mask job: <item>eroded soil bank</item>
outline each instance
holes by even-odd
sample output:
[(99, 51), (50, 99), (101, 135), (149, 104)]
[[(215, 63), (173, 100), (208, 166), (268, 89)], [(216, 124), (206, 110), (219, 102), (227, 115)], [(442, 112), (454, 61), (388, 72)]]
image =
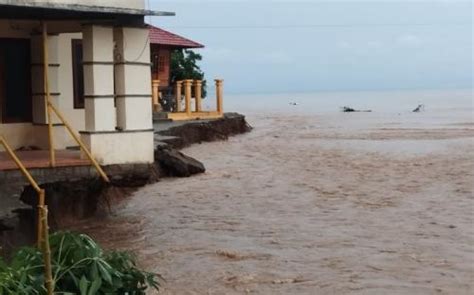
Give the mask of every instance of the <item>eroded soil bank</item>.
[[(200, 163), (186, 156), (175, 150), (195, 143), (218, 140), (224, 140), (233, 135), (251, 131), (243, 115), (231, 113), (218, 120), (172, 124), (168, 123), (163, 126), (157, 123), (158, 129), (156, 136), (157, 149), (155, 153), (156, 163), (149, 165), (115, 165), (103, 167), (111, 180), (111, 185), (105, 184), (96, 174), (93, 168), (86, 167), (59, 168), (54, 170), (40, 169), (32, 172), (34, 177), (46, 191), (46, 200), (50, 213), (50, 224), (53, 229), (66, 229), (74, 226), (78, 221), (96, 216), (103, 218), (109, 214), (117, 204), (119, 204), (140, 187), (157, 182), (161, 179), (170, 176), (176, 176), (173, 169), (179, 162), (168, 161), (169, 165), (164, 165), (161, 158), (165, 156), (160, 150), (164, 149), (189, 161)], [(18, 246), (32, 244), (35, 238), (34, 228), (37, 202), (36, 192), (29, 186), (19, 171), (0, 171), (0, 202), (2, 206), (0, 213), (0, 254), (7, 256), (10, 251)], [(202, 170), (191, 170), (189, 174), (202, 172)], [(166, 133), (167, 137), (162, 137), (158, 133)]]
[(108, 219), (84, 222), (77, 229), (91, 234), (107, 247), (131, 250), (138, 253), (142, 264), (150, 270), (161, 273), (166, 279), (164, 294), (472, 294), (474, 270), (473, 184), (474, 170), (474, 126), (470, 117), (441, 120), (438, 114), (388, 114), (366, 113), (322, 115), (256, 114), (249, 118), (255, 131), (226, 141), (191, 146), (182, 151), (205, 162), (207, 170), (205, 174), (186, 179), (167, 179), (139, 190)]

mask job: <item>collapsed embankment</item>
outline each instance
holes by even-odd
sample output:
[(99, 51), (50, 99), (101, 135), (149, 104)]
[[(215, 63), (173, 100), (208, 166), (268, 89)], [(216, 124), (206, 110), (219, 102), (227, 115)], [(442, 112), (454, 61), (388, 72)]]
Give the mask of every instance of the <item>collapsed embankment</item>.
[[(226, 140), (231, 136), (245, 133), (250, 131), (252, 128), (247, 122), (244, 115), (236, 113), (226, 113), (222, 119), (201, 121), (196, 121), (171, 127), (157, 132), (158, 136), (158, 140), (165, 143), (171, 147), (176, 149), (180, 149), (196, 143), (208, 142), (222, 140)], [(159, 139), (159, 136), (168, 136), (168, 138)]]
[[(103, 167), (111, 180), (111, 184), (106, 184), (100, 180), (92, 167), (66, 167), (54, 169), (35, 169), (31, 172), (35, 178), (46, 191), (46, 202), (49, 208), (50, 216), (50, 224), (52, 229), (64, 229), (78, 220), (98, 215), (105, 215), (109, 213), (112, 206), (118, 203), (137, 189), (147, 184), (153, 183), (164, 177), (184, 177), (205, 171), (204, 165), (198, 161), (181, 153), (178, 149), (197, 143), (221, 140), (225, 140), (230, 136), (249, 132), (251, 128), (246, 121), (244, 116), (236, 113), (229, 113), (219, 120), (197, 121), (182, 123), (168, 123), (166, 128), (157, 128), (155, 139), (155, 164), (114, 165)], [(0, 202), (2, 206), (0, 213), (0, 256), (7, 255), (14, 248), (34, 242), (36, 192), (27, 184), (18, 171), (0, 171)]]

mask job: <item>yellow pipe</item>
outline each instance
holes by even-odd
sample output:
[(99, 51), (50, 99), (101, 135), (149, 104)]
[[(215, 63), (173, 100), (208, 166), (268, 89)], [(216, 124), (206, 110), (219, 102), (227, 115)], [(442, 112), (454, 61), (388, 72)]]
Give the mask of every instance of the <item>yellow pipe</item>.
[(40, 208), (45, 205), (45, 194), (44, 190), (40, 188), (36, 181), (33, 178), (21, 161), (16, 155), (12, 149), (5, 140), (3, 136), (0, 136), (0, 143), (2, 144), (6, 151), (12, 159), (33, 188), (38, 194), (39, 197), (38, 202), (38, 209), (39, 209), (38, 213), (37, 234), (37, 239), (38, 247), (42, 246), (41, 245), (42, 235), (42, 228)]
[(78, 135), (76, 135), (69, 123), (66, 120), (54, 105), (50, 102), (49, 101), (49, 106), (54, 112), (57, 116), (62, 122), (65, 126), (75, 141), (79, 144), (83, 151), (87, 156), (94, 166), (99, 174), (105, 182), (109, 183), (110, 181), (107, 175), (106, 174), (94, 158), (83, 142), (81, 140)]
[(0, 135), (0, 143), (2, 144), (6, 151), (15, 163), (25, 177), (35, 190), (39, 194), (42, 190), (37, 183), (30, 174), (20, 160), (16, 155), (12, 149), (7, 143), (4, 137)]
[(42, 211), (45, 205), (45, 190), (43, 189), (42, 188), (38, 194), (39, 198), (38, 199), (38, 207), (37, 205), (38, 211), (37, 231), (37, 244), (39, 249), (42, 249), (43, 237), (44, 232), (43, 231), (44, 229), (42, 221)]
[(49, 236), (48, 215), (48, 211), (47, 206), (42, 206), (41, 211), (42, 212), (41, 217), (42, 217), (41, 222), (43, 226), (44, 231), (43, 232), (44, 236), (43, 237), (43, 259), (45, 266), (45, 283), (48, 295), (53, 295), (54, 291), (54, 283), (52, 275), (51, 254), (50, 246), (49, 241)]
[(52, 120), (51, 111), (49, 107), (50, 100), (49, 77), (49, 63), (48, 52), (47, 29), (47, 24), (44, 22), (42, 22), (43, 56), (43, 78), (46, 103), (46, 107), (48, 124), (48, 137), (49, 141), (50, 163), (51, 168), (56, 166), (53, 136), (53, 124)]
[(47, 210), (45, 204), (45, 191), (39, 187), (38, 183), (33, 178), (21, 161), (16, 155), (3, 136), (0, 135), (0, 141), (7, 153), (13, 160), (22, 173), (38, 194), (38, 210), (37, 233), (37, 243), (38, 247), (43, 253), (43, 257), (45, 265), (45, 283), (48, 295), (53, 295), (54, 291), (54, 283), (52, 278), (51, 257), (49, 242), (49, 237), (47, 221)]

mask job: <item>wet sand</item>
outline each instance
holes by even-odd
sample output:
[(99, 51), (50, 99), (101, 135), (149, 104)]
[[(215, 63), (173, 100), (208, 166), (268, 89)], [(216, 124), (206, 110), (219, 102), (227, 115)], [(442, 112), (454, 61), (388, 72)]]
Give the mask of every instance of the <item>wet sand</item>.
[(84, 224), (82, 230), (90, 233), (108, 247), (132, 250), (138, 253), (142, 265), (163, 275), (166, 280), (164, 294), (472, 294), (474, 290), (474, 126), (467, 116), (444, 121), (426, 114), (384, 115), (374, 113), (317, 115), (277, 113), (263, 115), (251, 114), (248, 119), (255, 128), (253, 132), (232, 138), (227, 142), (208, 143), (187, 148), (184, 152), (204, 162), (208, 171), (202, 175), (186, 179), (167, 179), (139, 190), (118, 208), (114, 215), (105, 221)]

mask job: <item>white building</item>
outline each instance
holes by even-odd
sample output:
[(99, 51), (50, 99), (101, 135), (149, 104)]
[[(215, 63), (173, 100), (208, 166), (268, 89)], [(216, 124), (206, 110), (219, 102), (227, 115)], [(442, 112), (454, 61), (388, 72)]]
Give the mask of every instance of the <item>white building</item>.
[[(150, 52), (148, 29), (144, 23), (144, 15), (172, 15), (168, 13), (153, 12), (145, 10), (144, 0), (35, 0), (0, 0), (0, 132), (13, 148), (36, 146), (46, 150), (49, 148), (45, 81), (44, 76), (42, 23), (47, 23), (47, 48), (50, 101), (64, 116), (74, 129), (80, 132), (80, 137), (100, 164), (153, 163), (153, 129), (152, 122)], [(59, 150), (76, 145), (62, 122), (52, 116), (54, 149)], [(78, 67), (78, 60), (83, 60), (83, 67)], [(82, 91), (85, 97), (74, 95)], [(77, 89), (78, 85), (84, 85), (84, 89)], [(84, 83), (77, 83), (82, 78)]]

